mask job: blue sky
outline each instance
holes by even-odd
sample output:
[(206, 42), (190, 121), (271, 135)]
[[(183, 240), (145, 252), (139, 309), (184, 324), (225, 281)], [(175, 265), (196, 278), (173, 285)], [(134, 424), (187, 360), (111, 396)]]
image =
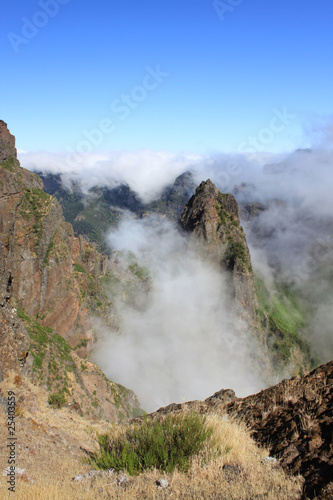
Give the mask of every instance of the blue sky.
[[(251, 137), (261, 138), (260, 150), (279, 152), (310, 145), (311, 139), (303, 135), (303, 129), (332, 116), (333, 63), (333, 3), (326, 0), (309, 1), (303, 0), (227, 0), (223, 3), (231, 10), (219, 15), (212, 1), (200, 0), (93, 0), (27, 0), (2, 3), (0, 41), (1, 52), (0, 115), (17, 139), (18, 148), (29, 151), (75, 151), (79, 148), (133, 150), (137, 148), (206, 154), (235, 151)], [(272, 120), (277, 112), (293, 116), (272, 131)], [(156, 79), (152, 76), (156, 71), (161, 74)], [(102, 128), (102, 132), (93, 134), (93, 130)]]

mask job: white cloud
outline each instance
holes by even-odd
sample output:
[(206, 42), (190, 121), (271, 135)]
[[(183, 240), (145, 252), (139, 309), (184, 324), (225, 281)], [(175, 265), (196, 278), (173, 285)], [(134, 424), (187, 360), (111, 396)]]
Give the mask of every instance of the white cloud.
[(232, 388), (240, 395), (249, 394), (264, 387), (264, 383), (251, 365), (251, 340), (245, 341), (234, 332), (234, 320), (226, 303), (229, 296), (228, 288), (223, 275), (208, 263), (200, 260), (187, 248), (187, 240), (167, 221), (158, 217), (150, 217), (143, 220), (125, 219), (117, 231), (110, 233), (109, 240), (112, 249), (135, 252), (141, 265), (149, 268), (152, 279), (152, 287), (146, 307), (139, 309), (121, 303), (119, 294), (115, 304), (122, 317), (121, 335), (104, 330), (103, 338), (96, 353), (96, 360), (103, 370), (111, 379), (119, 382), (135, 391), (145, 409), (152, 411), (163, 405), (178, 401), (205, 398), (222, 388)]

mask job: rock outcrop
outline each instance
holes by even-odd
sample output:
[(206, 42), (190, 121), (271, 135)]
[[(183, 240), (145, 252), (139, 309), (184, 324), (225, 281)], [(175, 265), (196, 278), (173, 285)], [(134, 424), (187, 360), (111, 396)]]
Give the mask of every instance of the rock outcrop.
[(175, 412), (193, 410), (202, 414), (213, 413), (223, 416), (230, 415), (245, 422), (257, 442), (269, 448), (272, 456), (277, 458), (285, 470), (295, 475), (302, 475), (305, 481), (302, 499), (312, 498), (331, 499), (333, 495), (333, 373), (333, 361), (321, 366), (301, 377), (294, 377), (253, 395), (243, 398), (237, 398), (232, 390), (222, 390), (202, 402), (197, 401), (180, 404), (172, 404), (155, 412), (150, 416), (157, 418), (170, 412)]
[(9, 371), (12, 371), (16, 373), (22, 373), (28, 376), (32, 374), (32, 357), (28, 355), (30, 346), (30, 339), (24, 324), (18, 317), (16, 308), (12, 307), (9, 303), (5, 303), (0, 308), (0, 383)]
[(0, 163), (8, 162), (18, 166), (17, 154), (15, 146), (15, 138), (9, 131), (7, 125), (4, 121), (0, 120)]
[(279, 384), (257, 394), (228, 404), (226, 408), (227, 412), (236, 414), (251, 428), (254, 438), (261, 444), (270, 447), (272, 455), (278, 458), (286, 470), (295, 475), (301, 474), (305, 480), (304, 497), (332, 498), (333, 492), (333, 361), (317, 368), (303, 377), (295, 377), (289, 380), (284, 380)]
[(194, 238), (203, 242), (209, 258), (222, 268), (230, 272), (231, 278), (230, 282), (234, 298), (233, 307), (236, 315), (250, 325), (257, 321), (257, 305), (250, 254), (243, 229), (240, 224), (238, 206), (237, 202), (232, 194), (222, 194), (211, 181), (207, 180), (206, 182), (202, 182), (187, 204), (180, 220), (181, 227), (185, 230), (192, 232)]

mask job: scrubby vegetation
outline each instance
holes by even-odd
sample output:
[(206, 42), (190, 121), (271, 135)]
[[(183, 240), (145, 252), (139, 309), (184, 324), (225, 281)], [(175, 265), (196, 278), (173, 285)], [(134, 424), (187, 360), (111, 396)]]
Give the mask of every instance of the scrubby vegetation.
[(66, 398), (64, 394), (65, 393), (52, 393), (49, 395), (48, 402), (49, 405), (59, 409), (63, 407), (67, 402)]
[(231, 240), (226, 252), (224, 259), (229, 269), (233, 270), (236, 262), (241, 262), (244, 268), (247, 268), (247, 258), (246, 251), (245, 247), (243, 243)]
[(141, 266), (136, 262), (133, 262), (133, 263), (129, 265), (129, 269), (133, 275), (134, 274), (137, 277), (142, 281), (144, 281), (149, 275), (149, 270)]
[(212, 435), (213, 430), (205, 425), (205, 418), (194, 413), (179, 415), (170, 413), (162, 421), (145, 418), (142, 423), (136, 423), (127, 426), (124, 432), (119, 435), (107, 434), (99, 436), (98, 440), (101, 450), (93, 456), (93, 461), (98, 468), (125, 470), (131, 475), (156, 468), (170, 473), (176, 468), (183, 471), (188, 470), (191, 457), (199, 452), (208, 438)]
[[(98, 408), (100, 404), (96, 395), (83, 388), (79, 378), (83, 373), (97, 375), (104, 379), (108, 396), (107, 401), (114, 405), (119, 421), (143, 414), (140, 408), (137, 401), (137, 408), (133, 409), (128, 389), (119, 384), (113, 383), (94, 365), (86, 361), (81, 361), (78, 367), (74, 361), (72, 349), (64, 338), (50, 328), (42, 325), (35, 319), (29, 317), (23, 309), (17, 309), (18, 316), (24, 323), (30, 338), (29, 354), (33, 359), (33, 369), (34, 381), (46, 387), (52, 396), (52, 400), (48, 404), (58, 408), (62, 405), (63, 398), (71, 398), (75, 392), (81, 404), (84, 398), (88, 407)], [(76, 391), (79, 386), (81, 387), (79, 397)], [(87, 339), (83, 339), (83, 346), (87, 343)]]
[(82, 265), (81, 265), (77, 263), (76, 262), (73, 266), (74, 271), (81, 273), (86, 273), (86, 272)]
[(50, 240), (45, 256), (43, 263), (43, 265), (47, 265), (49, 261), (49, 258), (55, 246), (54, 243), (54, 238), (53, 236)]
[(14, 170), (14, 156), (10, 156), (9, 158), (0, 164), (1, 167), (11, 172), (15, 171)]
[[(107, 424), (102, 421), (92, 421), (63, 409), (55, 410), (45, 403), (45, 390), (23, 379), (17, 392), (18, 396), (33, 397), (38, 406), (31, 411), (27, 419), (24, 415), (19, 422), (21, 433), (20, 466), (27, 469), (24, 475), (17, 481), (15, 496), (29, 500), (41, 499), (46, 500), (53, 499), (70, 500), (74, 499), (89, 500), (93, 498), (105, 499), (163, 499), (170, 498), (205, 499), (224, 498), (230, 500), (255, 498), (269, 500), (296, 499), (301, 497), (302, 484), (299, 478), (288, 477), (278, 464), (266, 460), (269, 451), (258, 447), (250, 436), (250, 431), (240, 424), (225, 416), (207, 415), (206, 425), (214, 430), (212, 436), (207, 439), (207, 447), (213, 439), (218, 454), (214, 452), (214, 445), (210, 449), (213, 453), (208, 454), (204, 449), (190, 459), (190, 465), (186, 473), (175, 469), (171, 474), (157, 469), (151, 470), (129, 477), (121, 471), (106, 472), (98, 471), (91, 472), (91, 465), (83, 462), (82, 446), (88, 450), (94, 447), (96, 432), (102, 434), (107, 430)], [(10, 500), (14, 496), (7, 488), (7, 477), (2, 477), (2, 498)], [(13, 389), (13, 380), (2, 383), (3, 392)], [(166, 481), (168, 486), (162, 489), (159, 485), (162, 478)], [(6, 449), (3, 447), (1, 459), (7, 460)], [(3, 415), (3, 439), (6, 439), (4, 413)], [(71, 435), (70, 446), (65, 446), (63, 441), (67, 442)], [(114, 426), (114, 432), (121, 431), (118, 426)], [(72, 481), (77, 476), (83, 480)], [(50, 441), (53, 447), (50, 453)]]
[(49, 327), (44, 326), (28, 316), (24, 310), (17, 309), (18, 316), (24, 323), (30, 338), (30, 347), (29, 351), (33, 358), (33, 368), (34, 374), (38, 381), (45, 383), (50, 391), (59, 392), (69, 392), (68, 372), (75, 372), (75, 364), (71, 355), (71, 351), (70, 347), (64, 338), (55, 332)]
[(35, 237), (35, 249), (37, 253), (39, 247), (42, 237), (43, 233), (42, 220), (48, 210), (52, 200), (51, 196), (46, 193), (42, 190), (37, 188), (32, 188), (26, 190), (23, 198), (20, 205), (20, 214), (25, 220), (29, 221), (33, 221), (32, 229)]

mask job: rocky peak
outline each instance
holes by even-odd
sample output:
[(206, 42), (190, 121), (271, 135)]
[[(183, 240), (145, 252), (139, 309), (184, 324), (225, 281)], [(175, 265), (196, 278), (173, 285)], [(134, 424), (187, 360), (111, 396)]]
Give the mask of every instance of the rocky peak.
[(209, 178), (207, 181), (201, 183), (197, 188), (195, 193), (186, 205), (180, 221), (183, 229), (193, 231), (195, 235), (203, 239), (209, 244), (218, 242), (218, 248), (220, 244), (229, 228), (226, 218), (230, 218), (230, 222), (233, 222), (234, 227), (239, 226), (239, 214), (237, 201), (232, 194), (222, 194)]
[(224, 269), (231, 272), (231, 285), (235, 299), (234, 307), (238, 316), (244, 319), (251, 325), (256, 319), (256, 312), (257, 302), (254, 287), (252, 265), (244, 231), (240, 224), (238, 204), (234, 196), (228, 193), (221, 193), (215, 185), (209, 179), (199, 185), (195, 193), (186, 205), (180, 221), (181, 226), (184, 230), (192, 232), (194, 239), (202, 242), (205, 248), (205, 252), (213, 262)]
[(17, 159), (17, 154), (15, 146), (15, 138), (10, 132), (7, 125), (4, 121), (0, 120), (0, 163), (7, 161), (12, 157), (16, 163)]

